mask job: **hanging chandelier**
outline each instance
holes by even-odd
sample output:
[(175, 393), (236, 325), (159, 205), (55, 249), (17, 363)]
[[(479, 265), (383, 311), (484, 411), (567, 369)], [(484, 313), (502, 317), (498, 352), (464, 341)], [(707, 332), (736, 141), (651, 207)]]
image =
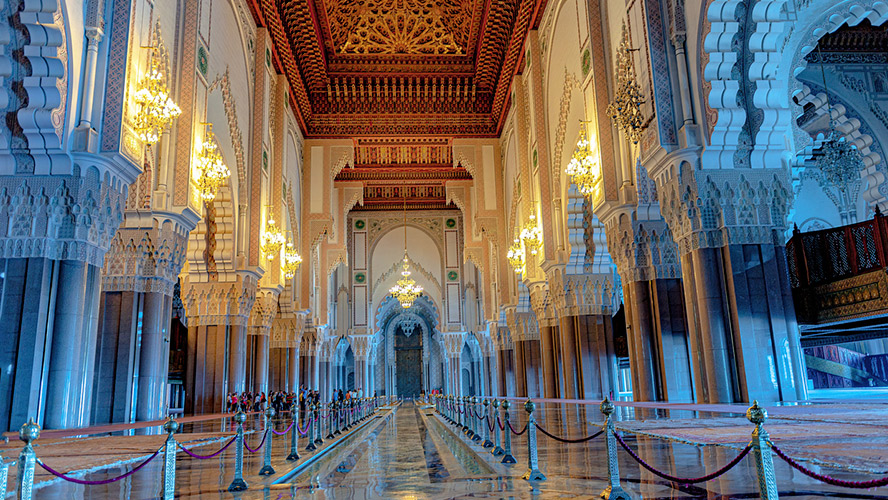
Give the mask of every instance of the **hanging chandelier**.
[(214, 200), (218, 191), (230, 175), (230, 171), (223, 161), (223, 159), (214, 135), (212, 131), (212, 125), (208, 124), (206, 134), (197, 157), (196, 166), (199, 173), (199, 177), (197, 181), (197, 186), (201, 197), (206, 203)]
[(844, 191), (853, 182), (860, 179), (860, 172), (864, 167), (862, 155), (858, 149), (847, 141), (836, 129), (832, 117), (832, 109), (830, 103), (829, 89), (826, 80), (823, 59), (818, 45), (818, 52), (823, 83), (826, 96), (826, 110), (829, 122), (829, 131), (819, 151), (815, 151), (816, 160), (815, 165), (821, 172), (824, 181)]
[(409, 259), (407, 253), (407, 235), (406, 212), (406, 196), (404, 202), (404, 252), (402, 276), (390, 290), (390, 294), (399, 302), (403, 309), (407, 309), (411, 307), (416, 299), (421, 295), (423, 290), (421, 286), (417, 285), (411, 277), (411, 273), (409, 269)]
[(142, 141), (149, 145), (156, 143), (163, 131), (170, 127), (172, 121), (181, 114), (181, 110), (169, 96), (170, 93), (166, 83), (166, 79), (160, 67), (160, 57), (152, 53), (149, 59), (149, 71), (139, 84), (138, 90), (134, 93), (134, 101), (139, 107), (134, 120), (134, 128), (137, 135)]
[(580, 193), (584, 196), (589, 196), (593, 194), (595, 187), (599, 181), (601, 176), (600, 166), (592, 150), (592, 144), (587, 137), (585, 124), (583, 124), (574, 154), (566, 169), (566, 173), (571, 176), (572, 181), (577, 187)]
[(542, 242), (542, 231), (537, 223), (535, 214), (531, 214), (528, 221), (525, 225), (520, 234), (520, 238), (524, 245), (525, 250), (529, 252), (532, 255), (537, 255)]
[(292, 239), (289, 239), (284, 251), (284, 257), (282, 263), (282, 271), (285, 279), (291, 279), (294, 277), (300, 266), (303, 258), (298, 254), (292, 241)]
[(276, 225), (273, 215), (269, 212), (269, 218), (266, 224), (265, 230), (262, 236), (261, 246), (261, 250), (265, 253), (268, 260), (274, 260), (275, 256), (279, 253), (284, 241), (284, 237), (282, 231)]
[(524, 251), (518, 238), (515, 238), (513, 244), (509, 249), (507, 254), (507, 258), (511, 267), (516, 274), (520, 274), (523, 272), (525, 261)]
[(636, 79), (632, 55), (634, 50), (630, 47), (628, 33), (625, 24), (623, 24), (621, 41), (618, 49), (615, 81), (614, 99), (608, 106), (606, 111), (611, 117), (615, 125), (627, 135), (634, 144), (640, 140), (643, 127), (643, 119), (641, 106), (644, 102), (641, 89)]

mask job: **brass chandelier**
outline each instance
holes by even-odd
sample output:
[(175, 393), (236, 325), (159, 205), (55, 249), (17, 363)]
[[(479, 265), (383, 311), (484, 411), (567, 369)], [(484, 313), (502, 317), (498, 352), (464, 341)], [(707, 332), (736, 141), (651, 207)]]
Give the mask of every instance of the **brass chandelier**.
[(608, 106), (606, 111), (611, 117), (615, 125), (627, 135), (634, 144), (640, 140), (643, 127), (643, 119), (641, 106), (644, 102), (641, 89), (637, 82), (631, 53), (635, 50), (629, 46), (628, 32), (624, 23), (622, 30), (622, 38), (618, 50), (617, 58), (616, 81), (614, 99)]
[(261, 245), (261, 249), (269, 261), (274, 260), (275, 256), (279, 253), (284, 241), (284, 237), (280, 228), (278, 228), (271, 212), (269, 212), (269, 218), (262, 236)]
[(535, 214), (531, 214), (528, 221), (524, 226), (520, 234), (520, 238), (523, 243), (525, 250), (532, 255), (537, 255), (542, 243), (542, 231), (537, 222)]
[(860, 179), (860, 172), (863, 168), (863, 157), (859, 150), (837, 131), (832, 116), (832, 110), (830, 102), (829, 89), (826, 81), (823, 56), (818, 45), (818, 53), (823, 84), (826, 97), (826, 109), (829, 131), (819, 151), (815, 151), (815, 165), (820, 171), (825, 182), (838, 188), (844, 192), (852, 182)]
[(212, 125), (208, 124), (204, 139), (197, 157), (196, 167), (199, 173), (199, 177), (197, 181), (197, 186), (201, 197), (206, 203), (214, 200), (218, 191), (230, 175), (230, 171), (224, 162), (214, 135), (212, 131)]
[(390, 294), (399, 302), (403, 309), (407, 309), (411, 307), (416, 299), (422, 294), (423, 288), (420, 286), (410, 277), (411, 273), (409, 269), (409, 260), (407, 252), (407, 234), (406, 211), (406, 196), (404, 202), (404, 252), (402, 277), (397, 282), (390, 290)]
[(292, 239), (288, 239), (288, 241), (284, 251), (284, 257), (282, 263), (282, 271), (285, 279), (292, 279), (299, 268), (303, 259), (296, 250), (294, 245)]
[(520, 274), (524, 272), (525, 259), (524, 250), (521, 245), (521, 241), (517, 238), (515, 238), (512, 246), (508, 249), (507, 258), (511, 267), (516, 274)]
[(151, 48), (152, 53), (149, 59), (149, 71), (139, 84), (139, 88), (134, 95), (134, 101), (139, 107), (134, 120), (134, 128), (137, 135), (142, 141), (149, 145), (157, 143), (163, 131), (169, 128), (173, 120), (181, 114), (181, 110), (169, 96), (170, 92), (167, 86), (165, 76), (161, 68), (161, 58), (152, 52), (158, 49)]
[(572, 181), (577, 187), (580, 193), (584, 196), (589, 196), (593, 194), (595, 187), (600, 180), (601, 176), (600, 166), (597, 159), (592, 150), (592, 142), (587, 138), (585, 122), (582, 126), (576, 148), (571, 160), (566, 169), (566, 173), (571, 176)]

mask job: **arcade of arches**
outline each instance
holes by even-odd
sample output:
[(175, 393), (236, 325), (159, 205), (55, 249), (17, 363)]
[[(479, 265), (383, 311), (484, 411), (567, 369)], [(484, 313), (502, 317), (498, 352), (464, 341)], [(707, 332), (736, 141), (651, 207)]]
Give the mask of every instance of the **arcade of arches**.
[[(0, 361), (0, 429), (14, 432), (31, 417), (47, 430), (222, 412), (229, 393), (317, 390), (324, 401), (341, 390), (413, 399), (432, 392), (493, 397), (711, 404), (784, 403), (823, 397), (869, 397), (888, 385), (888, 259), (880, 210), (888, 209), (888, 6), (873, 0), (7, 0), (0, 5)], [(405, 263), (422, 294), (406, 309), (392, 294)]]

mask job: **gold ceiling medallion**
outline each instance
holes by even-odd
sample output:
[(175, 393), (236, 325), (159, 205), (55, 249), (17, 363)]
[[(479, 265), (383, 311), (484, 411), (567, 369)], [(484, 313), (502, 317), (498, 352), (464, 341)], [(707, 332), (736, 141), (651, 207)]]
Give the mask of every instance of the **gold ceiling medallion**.
[(133, 124), (136, 135), (147, 145), (155, 144), (160, 138), (161, 134), (171, 126), (173, 120), (181, 114), (181, 110), (170, 97), (170, 92), (167, 81), (168, 67), (168, 56), (160, 34), (160, 28), (159, 23), (153, 31), (152, 36), (154, 43), (148, 47), (148, 71), (139, 83), (136, 91), (133, 96), (133, 100), (138, 107)]
[(640, 140), (643, 127), (643, 119), (641, 106), (644, 102), (641, 89), (637, 81), (634, 67), (632, 54), (636, 49), (631, 49), (628, 32), (624, 23), (622, 27), (622, 37), (617, 53), (616, 84), (614, 94), (614, 99), (609, 105), (606, 111), (611, 117), (616, 127), (623, 131), (634, 144)]
[(458, 55), (464, 54), (464, 49), (458, 45), (455, 34), (448, 24), (458, 24), (463, 20), (450, 18), (437, 1), (427, 0), (370, 0), (355, 9), (357, 20), (348, 23), (352, 25), (345, 42), (339, 49), (339, 53), (364, 55), (385, 54)]

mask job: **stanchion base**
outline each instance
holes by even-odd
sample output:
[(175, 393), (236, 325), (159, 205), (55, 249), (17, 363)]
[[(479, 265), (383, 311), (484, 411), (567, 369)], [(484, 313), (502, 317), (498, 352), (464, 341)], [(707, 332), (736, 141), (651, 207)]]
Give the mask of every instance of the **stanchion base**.
[(505, 452), (501, 447), (497, 446), (489, 452), (495, 456), (500, 456), (505, 454)]
[(482, 440), (481, 436), (477, 434), (473, 434), (471, 438), (473, 441), (478, 442)]
[(306, 451), (315, 451), (317, 448), (314, 442), (310, 442), (305, 448)]
[(529, 481), (544, 481), (548, 478), (538, 469), (530, 469), (522, 475), (522, 479)]
[(513, 464), (517, 463), (515, 457), (510, 454), (506, 454), (503, 458), (501, 462), (501, 463), (506, 464)]
[(331, 433), (326, 436), (326, 439), (330, 440), (334, 439), (334, 435), (335, 434)]
[(470, 430), (467, 430), (465, 433), (466, 437), (470, 439), (471, 439), (474, 437), (474, 433)]
[(266, 465), (262, 467), (258, 473), (258, 475), (262, 476), (271, 475), (275, 473), (275, 472), (274, 468), (270, 465)]
[(339, 435), (341, 434), (340, 430), (337, 429), (333, 434), (335, 435)]
[(482, 446), (484, 447), (482, 448), (491, 448), (494, 446), (493, 442), (488, 439), (489, 440), (485, 440)]
[(323, 445), (324, 443), (324, 442), (323, 438), (318, 438), (313, 442), (317, 445)]
[(632, 497), (624, 490), (620, 486), (614, 487), (608, 486), (600, 495), (601, 498), (607, 500), (632, 500)]
[(293, 451), (295, 452), (290, 453), (286, 458), (287, 461), (297, 461), (301, 458), (298, 452)]
[(247, 483), (242, 479), (235, 479), (228, 488), (228, 492), (244, 491), (248, 489)]

